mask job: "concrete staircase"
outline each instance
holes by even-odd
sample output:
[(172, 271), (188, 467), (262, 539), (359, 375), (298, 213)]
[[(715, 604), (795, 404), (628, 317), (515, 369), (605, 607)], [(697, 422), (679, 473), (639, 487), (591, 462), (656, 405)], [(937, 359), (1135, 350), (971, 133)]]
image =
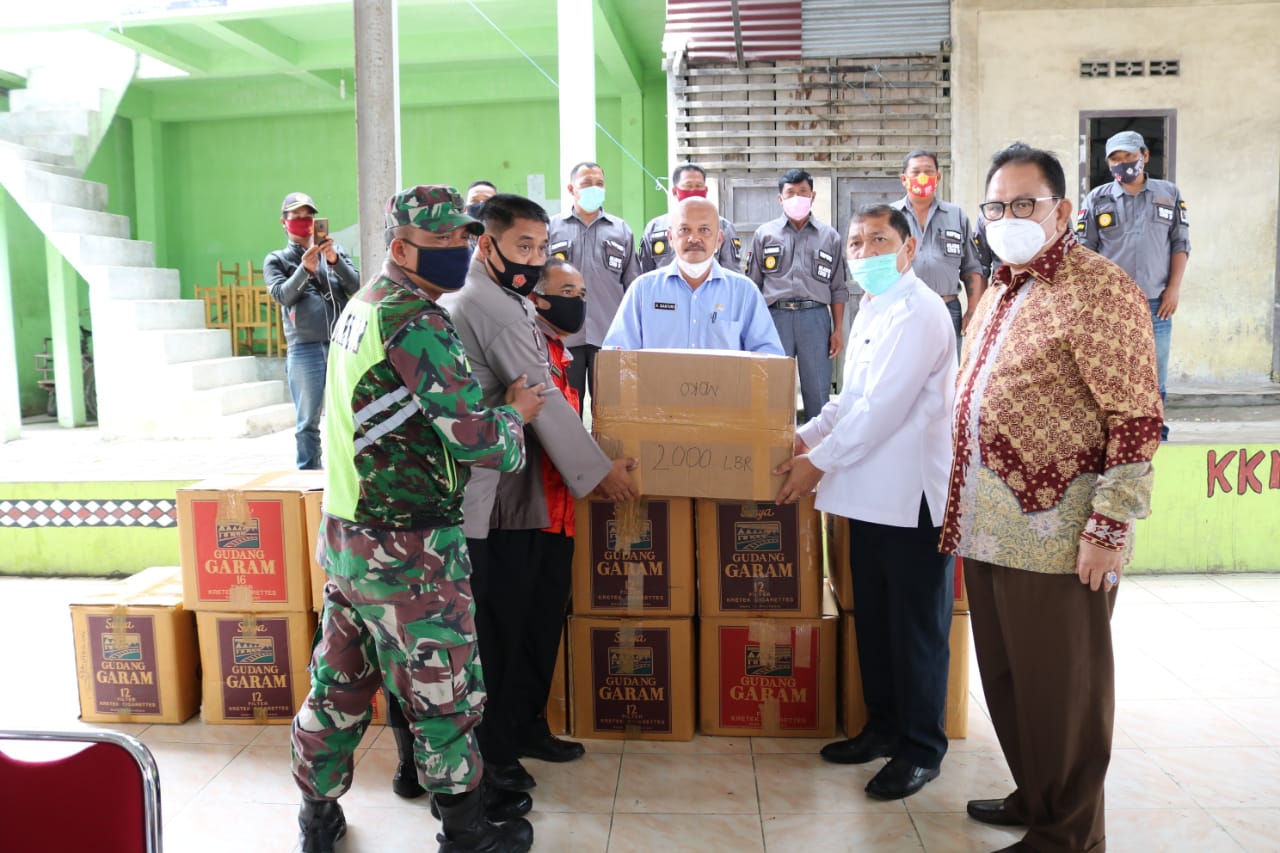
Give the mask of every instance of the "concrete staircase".
[[(33, 69), (26, 89), (10, 92), (10, 113), (0, 113), (0, 182), (89, 286), (100, 431), (108, 438), (215, 438), (259, 435), (293, 427), (295, 416), (283, 381), (260, 381), (255, 357), (233, 357), (231, 336), (226, 330), (205, 328), (204, 302), (181, 298), (178, 270), (156, 268), (152, 243), (130, 239), (130, 219), (106, 212), (108, 186), (82, 177), (136, 68), (136, 55), (110, 44), (115, 53), (93, 63), (94, 80), (87, 82), (73, 70)], [(76, 68), (92, 67), (77, 61)]]

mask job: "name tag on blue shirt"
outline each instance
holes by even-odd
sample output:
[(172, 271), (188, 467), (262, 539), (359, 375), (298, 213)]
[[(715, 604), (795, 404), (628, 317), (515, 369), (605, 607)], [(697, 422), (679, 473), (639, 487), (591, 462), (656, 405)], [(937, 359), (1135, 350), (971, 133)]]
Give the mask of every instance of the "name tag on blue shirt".
[(677, 309), (676, 303), (664, 302), (654, 302), (654, 310), (662, 310), (673, 311)]

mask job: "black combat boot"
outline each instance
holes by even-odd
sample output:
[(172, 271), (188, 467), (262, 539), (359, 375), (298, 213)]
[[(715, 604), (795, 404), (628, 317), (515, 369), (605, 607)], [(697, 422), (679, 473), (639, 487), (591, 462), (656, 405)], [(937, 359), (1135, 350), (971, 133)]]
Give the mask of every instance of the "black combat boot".
[(485, 817), (482, 790), (478, 788), (463, 795), (436, 795), (432, 798), (438, 805), (444, 830), (437, 835), (439, 853), (527, 853), (533, 844), (533, 828), (527, 820), (518, 818), (503, 824), (494, 824)]
[[(494, 787), (486, 781), (482, 781), (480, 789), (484, 806), (484, 815), (491, 823), (502, 823), (522, 817), (530, 812), (532, 807), (532, 798), (528, 793), (508, 791)], [(441, 816), (436, 798), (431, 797), (430, 809), (432, 816), (440, 820)]]
[(392, 727), (398, 750), (399, 762), (396, 773), (392, 781), (392, 788), (395, 794), (406, 799), (416, 799), (426, 792), (419, 782), (414, 754), (414, 735), (411, 728)]
[(337, 800), (315, 800), (304, 796), (298, 819), (300, 830), (300, 853), (334, 853), (336, 841), (345, 836), (346, 822), (341, 808)]

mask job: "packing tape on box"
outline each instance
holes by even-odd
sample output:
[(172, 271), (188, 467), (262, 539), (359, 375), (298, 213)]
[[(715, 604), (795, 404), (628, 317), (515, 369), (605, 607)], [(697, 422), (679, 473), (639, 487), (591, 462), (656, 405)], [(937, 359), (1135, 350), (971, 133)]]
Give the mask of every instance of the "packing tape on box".
[(635, 649), (637, 630), (634, 626), (624, 625), (619, 628), (618, 634), (619, 638), (619, 659), (617, 669), (618, 674), (635, 675)]
[(794, 669), (809, 669), (813, 665), (811, 652), (812, 640), (812, 627), (808, 625), (795, 625), (792, 632), (793, 646), (792, 658)]
[(254, 603), (254, 590), (249, 584), (239, 583), (231, 586), (228, 591), (228, 602), (234, 609), (241, 610), (252, 610)]
[(644, 568), (641, 562), (628, 561), (624, 562), (625, 582), (625, 596), (626, 608), (631, 611), (643, 610), (645, 602), (644, 591)]
[(216, 521), (220, 522), (229, 521), (246, 521), (250, 518), (249, 503), (244, 491), (236, 489), (232, 489), (219, 492), (217, 503)]
[(777, 731), (781, 730), (781, 715), (780, 700), (776, 697), (770, 697), (761, 701), (759, 705), (760, 711), (760, 724), (763, 729)]

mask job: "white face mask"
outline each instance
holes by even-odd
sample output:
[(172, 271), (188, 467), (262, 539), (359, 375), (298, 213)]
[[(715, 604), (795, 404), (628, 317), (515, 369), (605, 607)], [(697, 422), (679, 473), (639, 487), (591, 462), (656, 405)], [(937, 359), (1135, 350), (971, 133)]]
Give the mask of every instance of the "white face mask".
[(709, 257), (701, 262), (694, 263), (685, 261), (677, 256), (676, 261), (679, 269), (686, 279), (693, 280), (698, 280), (708, 272), (714, 259), (713, 257)]
[(1001, 219), (988, 222), (986, 226), (987, 239), (992, 251), (1004, 261), (1014, 266), (1020, 266), (1030, 262), (1055, 235), (1046, 237), (1042, 224), (1056, 214), (1056, 206), (1044, 219), (1038, 220), (1014, 218), (1007, 214)]

